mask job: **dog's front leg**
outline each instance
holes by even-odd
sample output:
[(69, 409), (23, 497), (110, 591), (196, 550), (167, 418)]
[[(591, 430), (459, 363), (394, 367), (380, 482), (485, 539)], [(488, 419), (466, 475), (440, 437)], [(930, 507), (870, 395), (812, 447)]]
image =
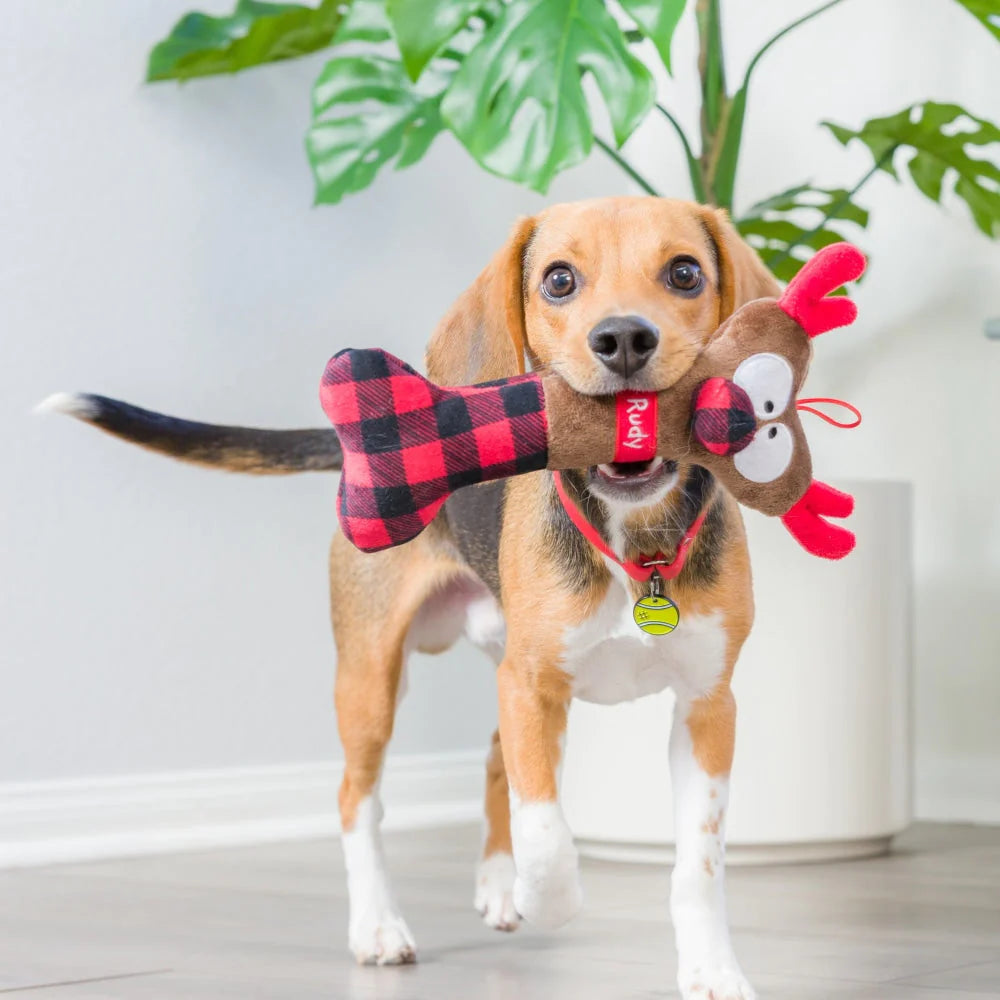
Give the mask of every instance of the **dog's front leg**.
[(568, 678), (556, 667), (537, 662), (507, 659), (499, 666), (498, 678), (501, 739), (510, 789), (512, 846), (516, 875), (513, 892), (514, 908), (528, 921), (547, 928), (558, 927), (571, 919), (582, 906), (582, 892), (579, 884), (577, 851), (557, 799), (557, 776), (565, 731), (570, 694)]
[(724, 883), (724, 832), (730, 770), (733, 754), (736, 706), (727, 683), (707, 696), (691, 700), (678, 696), (670, 742), (670, 761), (674, 800), (676, 862), (672, 880), (671, 909), (678, 951), (679, 987), (683, 1000), (703, 1000), (708, 996), (720, 1000), (753, 1000), (755, 993), (743, 975), (733, 953), (727, 923)]

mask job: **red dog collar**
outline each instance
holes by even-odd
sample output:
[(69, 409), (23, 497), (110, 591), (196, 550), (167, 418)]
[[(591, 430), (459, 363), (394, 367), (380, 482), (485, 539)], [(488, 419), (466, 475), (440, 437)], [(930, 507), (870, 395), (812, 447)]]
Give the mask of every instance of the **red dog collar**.
[(655, 571), (663, 580), (671, 580), (678, 576), (684, 567), (688, 552), (706, 518), (706, 512), (702, 512), (688, 529), (678, 546), (676, 556), (671, 563), (661, 551), (651, 555), (640, 555), (637, 561), (620, 559), (586, 518), (569, 496), (559, 471), (554, 471), (553, 476), (557, 492), (563, 507), (574, 525), (589, 543), (622, 568), (633, 579), (640, 582), (649, 581)]

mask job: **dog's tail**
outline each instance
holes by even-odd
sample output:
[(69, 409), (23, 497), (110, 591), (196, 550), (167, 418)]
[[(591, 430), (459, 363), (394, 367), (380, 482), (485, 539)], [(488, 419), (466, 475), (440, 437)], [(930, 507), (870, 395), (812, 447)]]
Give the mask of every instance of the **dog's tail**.
[(268, 475), (316, 471), (336, 471), (342, 467), (342, 451), (336, 432), (332, 429), (272, 430), (233, 426), (222, 426), (189, 421), (150, 411), (100, 395), (81, 393), (59, 393), (39, 404), (38, 411), (53, 411), (68, 414), (109, 433), (146, 448), (187, 462), (237, 472)]

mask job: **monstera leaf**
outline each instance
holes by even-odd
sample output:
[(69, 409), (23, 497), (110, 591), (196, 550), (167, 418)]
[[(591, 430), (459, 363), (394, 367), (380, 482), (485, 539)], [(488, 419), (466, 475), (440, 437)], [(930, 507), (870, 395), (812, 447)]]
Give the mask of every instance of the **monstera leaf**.
[(870, 220), (868, 211), (854, 202), (849, 191), (841, 189), (823, 189), (804, 184), (789, 189), (755, 204), (736, 223), (738, 230), (758, 252), (766, 266), (782, 281), (790, 281), (814, 252), (828, 245), (853, 238), (849, 233), (844, 233), (842, 223), (849, 223), (864, 229)]
[(168, 37), (155, 46), (149, 56), (146, 79), (151, 82), (172, 79), (179, 80), (240, 71), (258, 65), (301, 56), (329, 45), (342, 19), (342, 3), (325, 0), (316, 8), (293, 4), (239, 0), (233, 14), (217, 18), (195, 12), (185, 15), (174, 27)]
[(331, 42), (334, 45), (353, 41), (375, 43), (388, 42), (392, 37), (391, 26), (387, 16), (385, 0), (350, 0), (349, 6), (344, 14), (343, 19)]
[(326, 65), (313, 87), (313, 122), (306, 136), (307, 152), (315, 178), (317, 203), (336, 204), (346, 194), (365, 189), (382, 167), (394, 160), (398, 170), (419, 161), (442, 128), (439, 102), (450, 78), (439, 71), (426, 71), (418, 84), (411, 83), (401, 62), (386, 57), (368, 55), (335, 58)]
[(928, 102), (902, 110), (896, 114), (867, 122), (858, 131), (827, 122), (823, 123), (843, 145), (857, 138), (868, 147), (878, 168), (898, 178), (894, 157), (898, 149), (911, 154), (902, 162), (917, 188), (932, 201), (941, 203), (947, 181), (957, 196), (965, 202), (978, 228), (992, 238), (1000, 238), (1000, 166), (990, 160), (972, 156), (969, 148), (987, 147), (1000, 141), (1000, 130), (993, 123), (970, 114), (958, 105)]
[(556, 173), (585, 159), (595, 141), (582, 82), (583, 74), (591, 74), (607, 105), (616, 142), (621, 146), (652, 106), (655, 86), (647, 68), (628, 51), (621, 29), (600, 0), (513, 0), (465, 57), (441, 103), (441, 113), (446, 123), (481, 165), (492, 172), (544, 192)]
[(996, 38), (1000, 41), (1000, 0), (959, 0), (957, 1), (979, 20)]
[(686, 0), (621, 0), (621, 6), (633, 19), (641, 32), (653, 42), (666, 69), (671, 71), (671, 46), (674, 33), (685, 9)]
[(387, 0), (386, 7), (405, 67), (412, 80), (416, 80), (440, 49), (459, 32), (472, 15), (486, 8), (493, 14), (498, 13), (494, 3), (487, 0)]

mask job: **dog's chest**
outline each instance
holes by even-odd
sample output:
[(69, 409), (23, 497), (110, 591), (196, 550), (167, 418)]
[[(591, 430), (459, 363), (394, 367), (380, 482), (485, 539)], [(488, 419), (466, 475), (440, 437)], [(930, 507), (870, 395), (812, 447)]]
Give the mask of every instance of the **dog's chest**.
[(635, 699), (671, 687), (691, 698), (706, 693), (716, 685), (725, 667), (726, 636), (721, 615), (686, 614), (680, 607), (680, 622), (673, 632), (660, 636), (644, 634), (635, 623), (632, 612), (634, 601), (621, 580), (616, 578), (612, 582), (602, 603), (594, 614), (578, 626), (568, 629), (565, 634), (566, 654), (564, 669), (572, 675), (574, 696), (587, 701), (609, 704)]

